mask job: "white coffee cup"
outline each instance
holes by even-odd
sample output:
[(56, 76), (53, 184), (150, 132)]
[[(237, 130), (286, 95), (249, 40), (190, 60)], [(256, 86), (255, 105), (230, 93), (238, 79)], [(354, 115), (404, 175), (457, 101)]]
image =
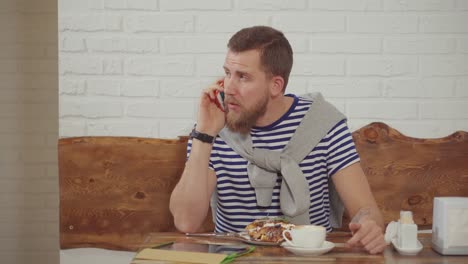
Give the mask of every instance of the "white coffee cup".
[[(284, 230), (282, 235), (288, 245), (295, 247), (314, 248), (321, 248), (325, 240), (326, 234), (326, 230), (324, 227), (315, 225), (298, 225), (290, 230)], [(288, 238), (286, 234), (290, 235), (291, 239)]]

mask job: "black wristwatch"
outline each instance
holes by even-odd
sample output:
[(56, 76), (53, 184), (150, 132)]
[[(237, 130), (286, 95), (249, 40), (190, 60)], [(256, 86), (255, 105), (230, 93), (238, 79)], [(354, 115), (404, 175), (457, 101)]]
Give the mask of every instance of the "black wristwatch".
[(190, 138), (194, 138), (199, 140), (205, 143), (213, 144), (215, 140), (215, 137), (209, 135), (204, 133), (202, 133), (198, 131), (194, 128), (191, 133), (190, 136)]

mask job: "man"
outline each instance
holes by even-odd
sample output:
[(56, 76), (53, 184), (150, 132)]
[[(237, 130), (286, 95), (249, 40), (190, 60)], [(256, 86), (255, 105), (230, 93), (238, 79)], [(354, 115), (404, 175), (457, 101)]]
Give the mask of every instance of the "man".
[[(347, 211), (354, 219), (349, 227), (354, 236), (348, 241), (348, 246), (362, 246), (371, 254), (382, 252), (386, 245), (383, 235), (383, 220), (369, 187), (367, 180), (361, 168), (351, 135), (344, 119), (337, 122), (299, 162), (300, 175), (286, 175), (279, 170), (275, 174), (274, 185), (265, 205), (259, 205), (260, 189), (252, 188), (252, 173), (248, 166), (256, 166), (254, 162), (247, 160), (226, 143), (229, 137), (216, 137), (226, 131), (241, 138), (247, 138), (253, 149), (262, 149), (279, 153), (286, 147), (309, 109), (313, 106), (315, 101), (293, 95), (285, 94), (293, 59), (290, 44), (281, 32), (269, 27), (258, 26), (240, 30), (229, 41), (224, 65), (225, 75), (223, 79), (206, 88), (201, 95), (197, 123), (189, 143), (188, 160), (182, 176), (171, 196), (170, 207), (177, 228), (183, 232), (197, 232), (207, 215), (211, 197), (215, 191), (218, 197), (215, 223), (217, 232), (240, 231), (251, 221), (267, 216), (283, 216), (286, 207), (281, 199), (283, 190), (282, 184), (288, 177), (290, 186), (301, 180), (305, 181), (307, 209), (305, 213), (307, 223), (321, 225), (331, 232), (330, 213), (330, 195), (328, 191), (328, 183), (331, 179)], [(223, 91), (225, 95), (225, 113), (214, 103), (216, 96), (215, 91)], [(282, 159), (280, 163), (295, 163), (290, 160)]]

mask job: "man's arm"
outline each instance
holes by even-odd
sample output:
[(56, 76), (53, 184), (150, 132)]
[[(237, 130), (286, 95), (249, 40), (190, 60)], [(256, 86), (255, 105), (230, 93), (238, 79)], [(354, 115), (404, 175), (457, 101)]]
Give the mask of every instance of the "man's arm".
[(209, 168), (209, 159), (212, 148), (211, 144), (204, 143), (198, 140), (194, 139), (192, 143), (191, 153), (183, 173), (180, 180), (171, 194), (170, 203), (170, 210), (174, 217), (174, 222), (177, 229), (182, 232), (195, 232), (199, 229), (206, 217), (209, 207), (210, 199), (216, 184), (216, 177), (214, 171)]
[[(180, 231), (185, 232), (195, 232), (199, 229), (206, 217), (210, 203), (210, 199), (216, 185), (216, 176), (213, 170), (209, 169), (209, 161), (213, 145), (194, 138), (192, 144), (189, 158), (181, 178), (172, 193), (170, 200), (170, 210), (173, 215), (176, 228)], [(200, 100), (196, 129), (200, 132), (215, 137), (224, 126), (225, 122), (225, 114), (212, 102), (216, 99), (215, 90), (221, 91), (224, 89), (220, 85), (220, 80), (203, 90)]]
[(349, 227), (353, 233), (353, 237), (348, 242), (349, 245), (354, 246), (360, 243), (365, 247), (367, 251), (374, 254), (382, 251), (386, 245), (383, 234), (384, 227), (383, 218), (370, 189), (368, 182), (359, 162), (358, 162), (338, 171), (332, 178), (336, 188), (350, 216), (354, 218)]

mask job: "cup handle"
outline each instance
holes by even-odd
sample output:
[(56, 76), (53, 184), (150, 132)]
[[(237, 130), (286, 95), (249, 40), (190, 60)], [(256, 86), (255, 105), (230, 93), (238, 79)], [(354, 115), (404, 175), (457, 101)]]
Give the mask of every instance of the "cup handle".
[(288, 245), (293, 246), (294, 246), (293, 242), (289, 239), (288, 238), (285, 234), (290, 232), (290, 230), (283, 230), (282, 235)]

